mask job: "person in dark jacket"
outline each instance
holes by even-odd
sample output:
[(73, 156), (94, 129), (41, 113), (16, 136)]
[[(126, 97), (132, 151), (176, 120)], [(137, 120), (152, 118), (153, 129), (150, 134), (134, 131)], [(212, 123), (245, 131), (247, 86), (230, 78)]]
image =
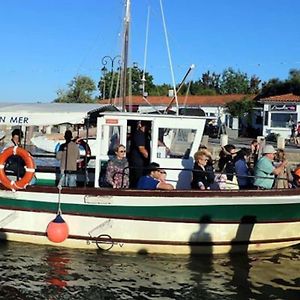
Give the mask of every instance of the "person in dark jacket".
[(218, 164), (219, 170), (222, 174), (226, 174), (228, 180), (232, 181), (235, 173), (235, 168), (234, 159), (236, 155), (236, 148), (235, 146), (231, 144), (228, 144), (223, 147), (219, 155), (219, 160)]
[(194, 156), (195, 161), (193, 171), (193, 178), (191, 184), (192, 189), (199, 189), (201, 190), (210, 189), (210, 187), (214, 182), (214, 177), (215, 179), (214, 172), (212, 166), (211, 166), (207, 164), (209, 159), (209, 158), (204, 151), (197, 151)]
[(241, 150), (237, 152), (237, 155), (235, 159), (235, 170), (239, 187), (239, 189), (249, 189), (253, 187), (252, 181), (253, 181), (251, 177), (250, 176), (250, 171), (248, 165), (248, 160), (251, 153), (251, 150), (246, 148), (242, 148)]

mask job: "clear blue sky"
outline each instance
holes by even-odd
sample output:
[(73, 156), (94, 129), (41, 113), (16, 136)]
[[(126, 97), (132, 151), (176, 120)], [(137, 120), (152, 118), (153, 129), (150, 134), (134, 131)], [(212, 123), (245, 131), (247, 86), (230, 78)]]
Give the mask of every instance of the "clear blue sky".
[[(57, 89), (65, 89), (75, 75), (87, 75), (97, 82), (100, 76), (101, 58), (106, 55), (114, 56), (120, 53), (123, 12), (123, 0), (1, 0), (0, 7), (1, 46), (0, 51), (0, 102), (51, 102), (56, 96)], [(163, 0), (164, 9), (174, 69), (175, 82), (179, 83), (192, 62), (197, 66), (190, 79), (196, 80), (208, 70), (220, 73), (226, 68), (231, 67), (251, 75), (257, 75), (264, 81), (274, 78), (287, 79), (290, 68), (300, 69), (300, 0), (216, 0), (212, 1), (202, 0)], [(149, 5), (151, 10), (147, 62), (147, 71), (153, 75), (155, 84), (172, 83), (163, 29), (159, 0), (132, 0), (132, 17), (130, 62), (138, 62), (139, 67), (143, 68), (147, 12)]]

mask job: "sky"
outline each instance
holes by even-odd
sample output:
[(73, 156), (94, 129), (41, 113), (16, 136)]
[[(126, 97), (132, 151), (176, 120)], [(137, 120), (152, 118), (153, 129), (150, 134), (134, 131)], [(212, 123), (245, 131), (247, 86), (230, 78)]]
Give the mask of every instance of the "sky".
[[(161, 0), (163, 8), (172, 64), (172, 68), (170, 67), (159, 0), (131, 0), (131, 24), (129, 66), (135, 62), (143, 70), (146, 50), (146, 71), (153, 76), (155, 84), (169, 83), (180, 82), (192, 63), (196, 66), (188, 80), (198, 80), (205, 71), (221, 73), (230, 67), (249, 76), (255, 75), (265, 82), (273, 78), (287, 79), (291, 69), (300, 69), (300, 0)], [(94, 80), (96, 84), (101, 76), (102, 58), (107, 55), (113, 58), (120, 54), (124, 5), (124, 0), (0, 0), (0, 103), (15, 102), (21, 103), (52, 102), (57, 96), (57, 90), (68, 89), (68, 84), (75, 76), (84, 75)], [(145, 49), (146, 29), (148, 10), (149, 16), (148, 47)], [(118, 65), (116, 58), (114, 66)], [(111, 67), (109, 61), (107, 67)]]

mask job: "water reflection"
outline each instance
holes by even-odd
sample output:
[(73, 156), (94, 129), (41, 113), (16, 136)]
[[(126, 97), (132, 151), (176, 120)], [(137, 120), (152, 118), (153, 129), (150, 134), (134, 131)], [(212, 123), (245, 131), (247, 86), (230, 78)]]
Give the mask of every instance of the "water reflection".
[(189, 257), (185, 256), (116, 255), (95, 251), (86, 251), (62, 249), (13, 243), (0, 246), (0, 299), (165, 299), (299, 299), (300, 285), (300, 247), (296, 247), (262, 254), (240, 255), (234, 255), (218, 257), (203, 255)]

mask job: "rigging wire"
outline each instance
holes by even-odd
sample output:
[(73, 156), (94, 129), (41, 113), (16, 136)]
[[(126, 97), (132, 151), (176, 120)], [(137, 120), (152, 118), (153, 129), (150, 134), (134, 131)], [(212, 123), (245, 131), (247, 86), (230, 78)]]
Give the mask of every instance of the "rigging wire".
[(147, 18), (146, 29), (145, 50), (144, 48), (144, 62), (142, 78), (142, 92), (143, 98), (145, 95), (145, 86), (146, 80), (145, 76), (146, 68), (147, 59), (148, 43), (149, 26), (150, 12), (150, 6), (148, 6)]
[(163, 0), (160, 0), (160, 5), (162, 17), (164, 29), (166, 43), (168, 54), (169, 61), (171, 73), (173, 86), (174, 96), (176, 104), (177, 110), (177, 116), (178, 114), (178, 101), (176, 87), (174, 75), (173, 66), (170, 50), (168, 38), (168, 35), (166, 25), (163, 8), (162, 1)]

